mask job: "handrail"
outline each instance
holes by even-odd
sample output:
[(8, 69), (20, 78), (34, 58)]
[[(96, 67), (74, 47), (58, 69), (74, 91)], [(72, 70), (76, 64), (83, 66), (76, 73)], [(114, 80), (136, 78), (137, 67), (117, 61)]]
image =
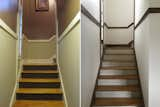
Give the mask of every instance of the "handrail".
[(90, 20), (95, 24), (98, 26), (100, 26), (100, 24), (96, 18), (82, 5), (81, 6), (81, 12)]
[(0, 18), (0, 28), (2, 29), (7, 33), (13, 38), (17, 40), (19, 38), (15, 35), (17, 34), (13, 31), (11, 30), (13, 29), (9, 28)]
[(60, 43), (67, 35), (80, 21), (80, 12), (77, 13), (77, 14), (67, 27), (65, 30), (58, 39), (58, 43)]
[(106, 22), (104, 22), (104, 26), (108, 28), (109, 29), (127, 29), (131, 27), (133, 25), (135, 24), (133, 22), (127, 26), (121, 27), (114, 27), (108, 26)]
[(146, 19), (149, 14), (154, 13), (160, 13), (160, 8), (148, 8), (144, 14), (138, 22), (135, 27), (135, 29), (138, 28), (139, 25)]

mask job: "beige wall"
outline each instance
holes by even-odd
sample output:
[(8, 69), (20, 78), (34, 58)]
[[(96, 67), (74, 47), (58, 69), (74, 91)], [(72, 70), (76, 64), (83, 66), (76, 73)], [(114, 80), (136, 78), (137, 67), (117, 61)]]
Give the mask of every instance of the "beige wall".
[(59, 34), (61, 34), (66, 28), (70, 23), (74, 17), (75, 17), (77, 13), (80, 9), (80, 0), (64, 0), (64, 5), (62, 6), (63, 7), (58, 9), (58, 13), (59, 27)]
[(56, 6), (55, 0), (49, 0), (49, 11), (41, 12), (40, 11), (36, 12), (35, 9), (35, 0), (23, 0), (23, 33), (27, 35), (28, 38), (32, 40), (43, 39), (48, 39), (56, 33), (55, 22), (55, 4)]
[(58, 53), (58, 59), (60, 70), (61, 73), (64, 86), (64, 88), (68, 104), (68, 107), (79, 107), (80, 93), (80, 21), (70, 32), (63, 36), (66, 36), (59, 42)]
[(42, 59), (50, 59), (51, 57), (56, 56), (56, 38), (54, 37), (52, 38), (50, 39), (52, 40), (40, 41), (29, 41), (26, 37), (23, 41), (23, 59), (27, 60)]
[(17, 47), (16, 49), (17, 40), (14, 38), (9, 34), (1, 28), (0, 29), (0, 107), (9, 107), (10, 102), (11, 98), (14, 88), (16, 80), (16, 55)]
[(12, 30), (16, 31), (16, 26), (17, 22), (16, 24), (17, 18), (17, 10), (18, 0), (0, 0), (0, 18), (12, 28)]

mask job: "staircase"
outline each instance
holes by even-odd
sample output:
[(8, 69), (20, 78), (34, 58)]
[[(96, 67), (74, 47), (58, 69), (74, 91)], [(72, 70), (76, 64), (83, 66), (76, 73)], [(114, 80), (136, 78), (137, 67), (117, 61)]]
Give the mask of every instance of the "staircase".
[(14, 107), (64, 107), (63, 97), (63, 93), (62, 93), (60, 81), (59, 76), (59, 74), (57, 70), (57, 65), (49, 64), (33, 64), (29, 65), (24, 65), (23, 67), (23, 71), (21, 77), (19, 81), (19, 88), (16, 93), (16, 101)]
[(95, 89), (92, 107), (144, 107), (142, 94), (141, 92), (141, 88), (139, 79), (138, 72), (136, 64), (136, 60), (134, 52), (134, 49), (131, 48), (127, 46), (106, 46), (104, 52), (104, 54), (101, 67), (100, 72), (97, 79), (97, 83)]

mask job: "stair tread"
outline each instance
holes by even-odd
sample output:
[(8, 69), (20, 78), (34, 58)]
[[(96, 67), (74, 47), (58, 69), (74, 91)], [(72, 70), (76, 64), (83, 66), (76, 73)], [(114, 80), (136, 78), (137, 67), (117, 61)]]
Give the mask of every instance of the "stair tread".
[(128, 85), (126, 86), (98, 86), (96, 87), (96, 91), (140, 91), (140, 89), (138, 85)]
[(57, 88), (58, 89), (43, 88), (19, 88), (17, 91), (17, 93), (31, 94), (62, 94), (62, 93), (61, 89)]
[(50, 73), (48, 74), (53, 73), (58, 73), (58, 71), (56, 70), (36, 70), (38, 71), (32, 70), (25, 70), (21, 73), (36, 73), (34, 74), (42, 73), (47, 74)]
[(34, 82), (32, 83), (36, 82), (39, 83), (44, 82), (48, 83), (49, 82), (60, 82), (60, 80), (58, 79), (40, 79), (34, 78), (36, 79), (32, 78), (22, 78), (18, 81), (21, 82)]
[(132, 106), (139, 105), (143, 105), (143, 103), (142, 99), (128, 98), (96, 98), (95, 103), (96, 106)]
[(132, 75), (101, 75), (97, 78), (102, 79), (138, 79), (138, 75), (134, 75), (136, 74)]
[(107, 67), (101, 67), (102, 70), (113, 70), (111, 69), (116, 70), (137, 70), (137, 67), (133, 66), (109, 66)]
[(51, 101), (42, 101), (44, 100), (40, 101), (26, 100), (17, 100), (14, 105), (14, 107), (65, 107), (65, 105), (63, 101), (53, 101), (55, 100)]

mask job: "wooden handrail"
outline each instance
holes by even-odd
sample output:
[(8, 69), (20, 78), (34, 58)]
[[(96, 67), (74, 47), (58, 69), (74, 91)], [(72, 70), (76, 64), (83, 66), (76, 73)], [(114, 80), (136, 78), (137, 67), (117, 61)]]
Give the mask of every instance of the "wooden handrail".
[(127, 29), (131, 27), (131, 26), (135, 24), (133, 22), (129, 25), (125, 27), (113, 27), (106, 25), (108, 24), (104, 22), (104, 26), (108, 28), (109, 29)]

